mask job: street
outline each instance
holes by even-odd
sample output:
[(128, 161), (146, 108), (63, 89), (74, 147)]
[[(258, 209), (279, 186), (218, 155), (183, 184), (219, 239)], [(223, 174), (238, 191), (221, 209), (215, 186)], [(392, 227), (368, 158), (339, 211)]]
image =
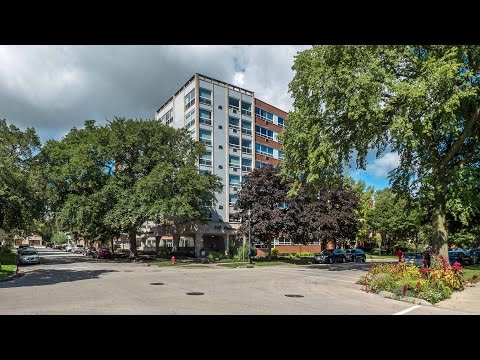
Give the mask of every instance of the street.
[(159, 267), (142, 263), (130, 263), (91, 259), (79, 254), (74, 255), (60, 251), (40, 248), (41, 264), (21, 267), (22, 276), (14, 280), (0, 283), (0, 314), (238, 314), (305, 314), (309, 315), (326, 314), (354, 314), (363, 315), (386, 314), (468, 314), (461, 311), (429, 306), (420, 306), (384, 298), (376, 294), (366, 293), (355, 282), (368, 270), (368, 264), (352, 263), (323, 266), (276, 266), (247, 268), (199, 267), (193, 266)]

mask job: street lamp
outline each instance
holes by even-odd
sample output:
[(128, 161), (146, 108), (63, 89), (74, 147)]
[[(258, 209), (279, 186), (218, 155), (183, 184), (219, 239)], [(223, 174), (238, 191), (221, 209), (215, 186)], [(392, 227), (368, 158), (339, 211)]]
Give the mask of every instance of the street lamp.
[(247, 216), (248, 214), (248, 260), (250, 265), (252, 264), (251, 253), (251, 209), (248, 209)]

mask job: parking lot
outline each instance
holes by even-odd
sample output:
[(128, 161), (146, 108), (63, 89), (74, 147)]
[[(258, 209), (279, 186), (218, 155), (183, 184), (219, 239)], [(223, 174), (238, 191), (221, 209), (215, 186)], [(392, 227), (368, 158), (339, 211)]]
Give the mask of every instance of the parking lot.
[(451, 310), (428, 306), (413, 306), (408, 303), (387, 299), (375, 294), (366, 293), (354, 282), (367, 271), (369, 264), (352, 263), (342, 264), (299, 266), (277, 266), (248, 268), (198, 267), (159, 267), (147, 264), (114, 262), (107, 260), (95, 260), (54, 250), (56, 251), (41, 251), (41, 264), (22, 267), (23, 276), (15, 280), (0, 283), (0, 314), (297, 314), (428, 314), (462, 314), (467, 312)]

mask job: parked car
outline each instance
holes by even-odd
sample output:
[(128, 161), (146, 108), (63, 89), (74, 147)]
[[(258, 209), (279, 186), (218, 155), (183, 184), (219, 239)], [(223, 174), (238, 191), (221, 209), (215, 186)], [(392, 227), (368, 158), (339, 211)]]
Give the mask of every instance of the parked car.
[(19, 245), (17, 250), (17, 254), (18, 254), (22, 251), (27, 248), (28, 248), (32, 247), (30, 245), (26, 245), (22, 244), (23, 245)]
[(77, 245), (73, 247), (71, 251), (73, 253), (83, 253), (84, 251), (84, 246), (82, 245)]
[(357, 249), (346, 249), (345, 252), (346, 259), (347, 261), (358, 262), (365, 262), (366, 260), (366, 256), (365, 252), (361, 249), (355, 248)]
[(74, 249), (74, 244), (67, 244), (65, 248), (65, 251), (68, 252), (72, 251), (73, 247)]
[(405, 264), (412, 265), (414, 265), (418, 267), (423, 267), (423, 254), (420, 252), (406, 252), (404, 255), (404, 260)]
[(45, 245), (46, 248), (53, 248), (53, 244), (51, 242), (47, 242)]
[(465, 251), (468, 255), (472, 256), (473, 264), (475, 264), (480, 263), (480, 248), (473, 248)]
[(29, 264), (35, 263), (39, 264), (40, 260), (38, 253), (36, 249), (32, 247), (27, 247), (29, 248), (25, 248), (19, 253), (18, 258), (19, 265), (30, 263)]
[(473, 257), (465, 252), (464, 250), (458, 250), (452, 251), (453, 250), (449, 251), (448, 252), (449, 263), (452, 265), (456, 262), (460, 263), (462, 266), (469, 265), (473, 264)]
[(95, 256), (98, 260), (99, 258), (106, 259), (113, 258), (113, 255), (110, 250), (109, 250), (105, 248), (101, 248), (96, 251)]
[(62, 249), (63, 247), (63, 245), (61, 244), (53, 244), (52, 248), (55, 249)]
[(87, 247), (89, 248), (85, 248), (83, 254), (86, 256), (90, 256), (95, 257), (95, 255), (97, 251), (98, 250), (94, 247)]
[(314, 262), (315, 264), (320, 263), (328, 263), (341, 262), (345, 263), (347, 261), (345, 252), (343, 250), (339, 249), (326, 249), (319, 253), (315, 254), (314, 257)]

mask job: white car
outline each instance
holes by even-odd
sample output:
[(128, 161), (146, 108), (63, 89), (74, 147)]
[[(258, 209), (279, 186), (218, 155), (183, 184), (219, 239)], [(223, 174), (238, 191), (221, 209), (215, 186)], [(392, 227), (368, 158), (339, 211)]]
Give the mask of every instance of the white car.
[(72, 253), (82, 253), (86, 250), (85, 249), (83, 245), (78, 245), (74, 246), (71, 250)]
[(40, 263), (40, 259), (37, 250), (34, 248), (28, 247), (30, 248), (24, 248), (20, 253), (18, 259), (19, 259), (19, 263), (20, 265), (25, 264), (36, 264)]
[(74, 246), (73, 244), (68, 244), (65, 249), (66, 252), (69, 252), (73, 250)]

